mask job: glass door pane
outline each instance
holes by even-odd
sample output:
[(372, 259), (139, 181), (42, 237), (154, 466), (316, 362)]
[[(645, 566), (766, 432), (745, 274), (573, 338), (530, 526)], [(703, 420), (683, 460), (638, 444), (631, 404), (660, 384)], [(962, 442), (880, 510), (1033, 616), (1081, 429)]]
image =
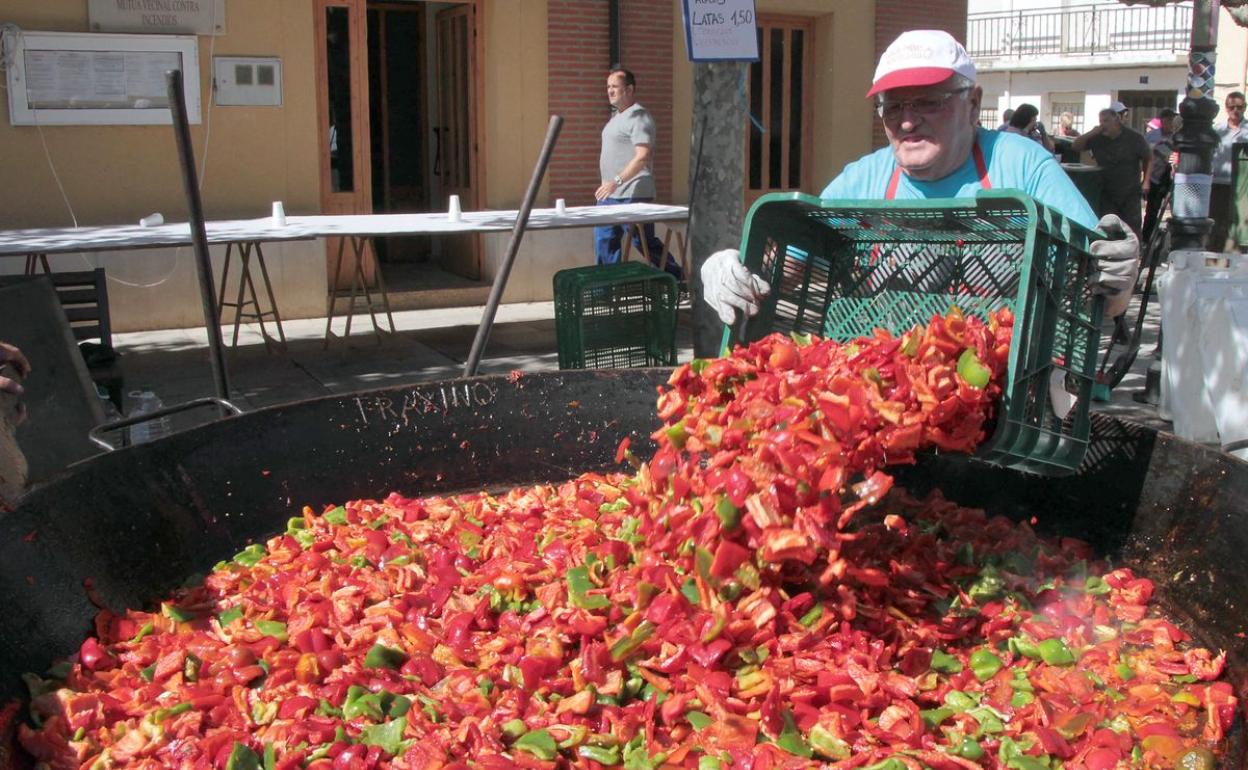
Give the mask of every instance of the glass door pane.
[(326, 52), (329, 119), (329, 147), (331, 178), (332, 192), (350, 192), (355, 190), (351, 101), (350, 10), (346, 7), (335, 6), (326, 8)]

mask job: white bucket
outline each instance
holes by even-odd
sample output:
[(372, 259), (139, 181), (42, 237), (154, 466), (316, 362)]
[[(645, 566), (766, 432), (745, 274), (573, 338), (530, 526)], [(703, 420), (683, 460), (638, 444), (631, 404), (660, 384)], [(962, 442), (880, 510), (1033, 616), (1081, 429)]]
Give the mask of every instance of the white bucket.
[[(1195, 251), (1175, 251), (1170, 256), (1170, 266), (1159, 282), (1163, 337), (1162, 411), (1172, 418), (1176, 435), (1199, 442), (1226, 444), (1248, 438), (1248, 259), (1235, 255)], [(1240, 457), (1248, 456), (1248, 451), (1240, 451)]]

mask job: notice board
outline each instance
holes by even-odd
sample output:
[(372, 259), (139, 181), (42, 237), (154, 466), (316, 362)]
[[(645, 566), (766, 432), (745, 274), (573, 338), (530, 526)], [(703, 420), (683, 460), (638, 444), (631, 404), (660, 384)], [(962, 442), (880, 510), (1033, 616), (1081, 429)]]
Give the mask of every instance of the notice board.
[(689, 61), (759, 61), (759, 52), (756, 10), (754, 0), (683, 0), (683, 13)]
[(134, 125), (171, 123), (164, 73), (175, 68), (183, 71), (189, 122), (200, 122), (200, 87), (197, 37), (191, 36), (36, 32), (13, 32), (7, 43), (14, 52), (13, 65), (7, 71), (10, 118), (12, 125)]

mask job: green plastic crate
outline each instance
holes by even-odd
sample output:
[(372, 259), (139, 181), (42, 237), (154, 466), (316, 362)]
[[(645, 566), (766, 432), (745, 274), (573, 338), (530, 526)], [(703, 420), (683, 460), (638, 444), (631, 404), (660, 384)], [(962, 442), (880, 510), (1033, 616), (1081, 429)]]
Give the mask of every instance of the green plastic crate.
[[(1090, 429), (1089, 408), (1100, 333), (1103, 300), (1088, 290), (1093, 264), (1086, 256), (1095, 234), (1015, 190), (982, 191), (974, 198), (891, 201), (823, 200), (802, 194), (771, 194), (760, 197), (748, 214), (742, 245), (743, 262), (773, 287), (758, 314), (736, 330), (725, 328), (724, 347), (761, 338), (772, 331), (810, 333), (845, 341), (870, 334), (877, 327), (900, 333), (956, 306), (982, 318), (993, 309), (1012, 307), (1015, 320), (1004, 401), (993, 436), (981, 446), (978, 455), (989, 462), (1045, 475), (1064, 475), (1077, 469), (1086, 451)], [(1053, 411), (1048, 394), (1055, 370), (1068, 391), (1079, 396), (1075, 407), (1063, 420)]]
[(560, 369), (672, 366), (676, 363), (675, 333), (678, 298), (677, 281), (670, 274), (638, 262), (626, 262), (620, 264), (583, 267), (558, 271), (554, 277), (557, 345)]

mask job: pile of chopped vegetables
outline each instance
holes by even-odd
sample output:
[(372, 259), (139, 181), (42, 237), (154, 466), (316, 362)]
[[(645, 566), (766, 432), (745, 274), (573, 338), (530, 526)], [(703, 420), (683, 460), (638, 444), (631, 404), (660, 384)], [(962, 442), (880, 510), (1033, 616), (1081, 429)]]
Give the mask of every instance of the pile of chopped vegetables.
[(1105, 770), (1125, 766), (1206, 769), (1234, 716), (1236, 700), (1221, 674), (1225, 658), (1198, 647), (1149, 605), (1153, 584), (1125, 569), (1110, 569), (1077, 540), (1042, 538), (1026, 524), (894, 490), (882, 468), (929, 448), (969, 452), (982, 438), (999, 390), (1009, 343), (1008, 314), (985, 324), (955, 313), (895, 338), (883, 333), (847, 344), (772, 336), (719, 360), (679, 366), (659, 401), (658, 451), (644, 464), (621, 446), (635, 473), (584, 474), (566, 483), (443, 498), (363, 500), (292, 518), (284, 533), (249, 547), (152, 611), (103, 612), (75, 657), (43, 677), (31, 676), (31, 721), (17, 730), (24, 749), (54, 770), (154, 767), (287, 770), (523, 768), (864, 768), (868, 770)]

